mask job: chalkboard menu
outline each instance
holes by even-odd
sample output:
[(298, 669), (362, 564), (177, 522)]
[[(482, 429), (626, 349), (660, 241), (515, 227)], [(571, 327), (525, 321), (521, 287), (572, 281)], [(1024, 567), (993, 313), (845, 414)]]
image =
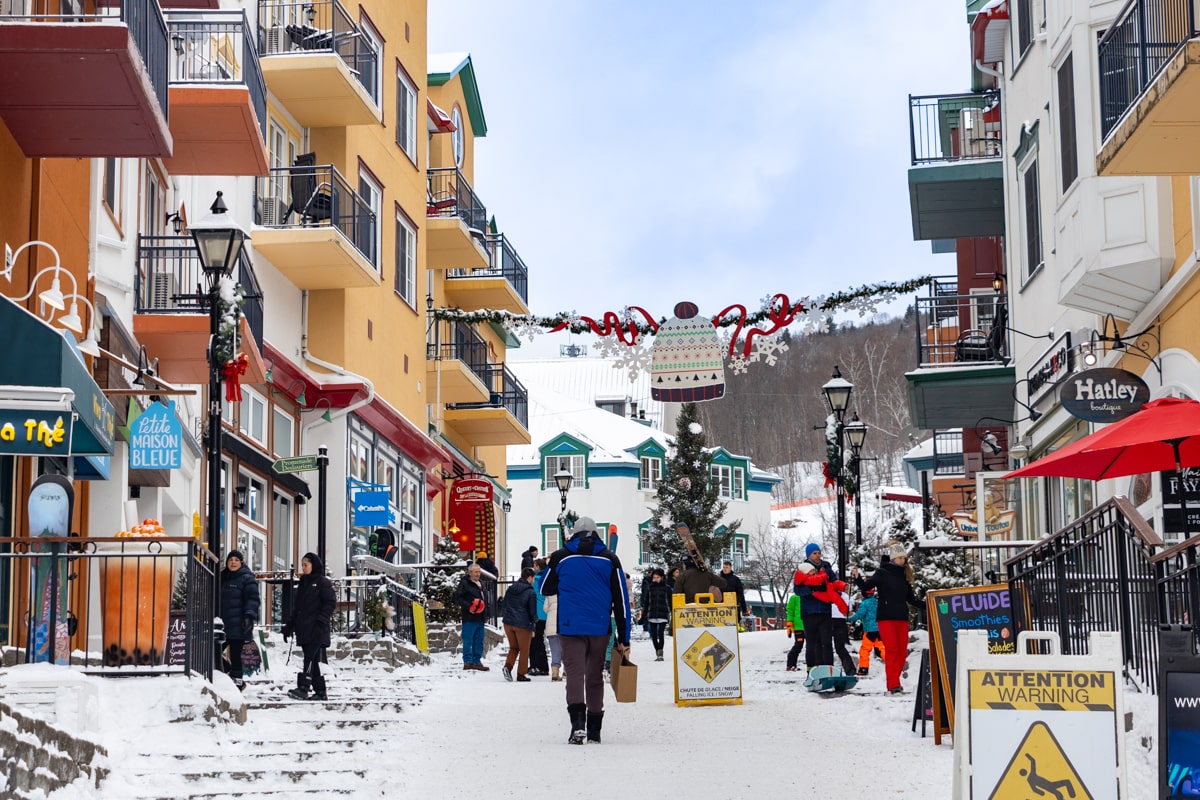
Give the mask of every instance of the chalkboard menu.
[(926, 734), (927, 723), (933, 720), (933, 708), (930, 654), (928, 648), (921, 650), (921, 658), (917, 690), (914, 697), (914, 709), (911, 730), (915, 732), (917, 723), (920, 722), (922, 739)]
[(926, 596), (931, 657), (931, 671), (937, 674), (931, 681), (934, 704), (935, 739), (939, 744), (941, 732), (952, 732), (954, 719), (953, 706), (957, 664), (957, 632), (961, 630), (979, 630), (988, 632), (988, 654), (1016, 653), (1016, 632), (1014, 626), (1010, 591), (1007, 584), (993, 585), (929, 591)]
[(187, 631), (186, 620), (186, 612), (171, 612), (167, 636), (166, 653), (166, 664), (170, 666), (186, 666), (186, 658)]

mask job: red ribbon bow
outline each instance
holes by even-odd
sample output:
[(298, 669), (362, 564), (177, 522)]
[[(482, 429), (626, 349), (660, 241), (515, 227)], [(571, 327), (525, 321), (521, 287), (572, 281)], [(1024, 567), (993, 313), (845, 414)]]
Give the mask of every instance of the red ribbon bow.
[(244, 353), (240, 353), (222, 367), (221, 374), (225, 382), (225, 400), (231, 402), (239, 402), (243, 399), (240, 384), (239, 377), (247, 372), (249, 361), (248, 357)]

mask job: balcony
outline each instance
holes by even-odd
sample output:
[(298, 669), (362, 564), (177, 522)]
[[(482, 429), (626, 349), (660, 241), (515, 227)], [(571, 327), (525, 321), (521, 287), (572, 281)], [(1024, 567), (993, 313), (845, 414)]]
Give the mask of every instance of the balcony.
[(428, 267), (435, 269), (479, 269), (491, 267), (493, 262), (484, 246), (488, 212), (458, 168), (438, 168), (428, 170), (427, 233)]
[(457, 323), (449, 328), (448, 338), (452, 340), (428, 343), (426, 352), (428, 380), (433, 387), (435, 401), (443, 404), (484, 402), (488, 400), (492, 391), (494, 365), (490, 363), (487, 343), (468, 325)]
[(1129, 0), (1103, 36), (1098, 47), (1098, 60), (1102, 145), (1096, 162), (1100, 176), (1137, 175), (1200, 175), (1200, 61), (1200, 40), (1196, 28), (1195, 9), (1191, 0)]
[(908, 178), (914, 240), (970, 238), (1004, 234), (1004, 205), (1000, 102), (999, 92), (990, 91), (985, 93), (924, 96), (910, 96), (910, 141), (912, 164)]
[(335, 0), (314, 0), (310, 2), (281, 2), (277, 0), (258, 0), (259, 52), (267, 86), (300, 124), (307, 127), (338, 127), (381, 123), (382, 116), (378, 82), (378, 55), (341, 4)]
[(491, 262), (490, 266), (480, 269), (453, 269), (448, 271), (445, 283), (446, 302), (465, 311), (484, 309), (504, 310), (517, 314), (528, 314), (528, 277), (526, 265), (503, 234), (486, 234), (486, 240)]
[(940, 279), (931, 286), (930, 297), (916, 298), (918, 368), (907, 375), (910, 411), (914, 426), (923, 429), (974, 428), (984, 416), (1011, 420), (1014, 406), (1015, 373), (1009, 358), (1009, 331), (1007, 325), (1006, 295), (1002, 293), (958, 294), (954, 279)]
[(298, 288), (308, 290), (362, 288), (378, 286), (381, 282), (378, 251), (378, 226), (375, 212), (350, 186), (332, 165), (311, 165), (312, 154), (298, 157), (296, 166), (271, 169), (269, 176), (257, 182), (255, 210), (254, 250), (265, 257)]
[[(135, 277), (136, 303), (134, 321), (134, 336), (146, 349), (148, 360), (159, 362), (158, 374), (171, 383), (202, 384), (208, 381), (207, 351), (210, 335), (210, 319), (207, 306), (206, 283), (193, 240), (190, 236), (140, 236), (138, 243), (139, 268)], [(243, 383), (256, 384), (265, 382), (265, 369), (261, 355), (263, 343), (263, 297), (248, 258), (244, 250), (239, 259), (237, 280), (245, 295), (241, 311), (239, 349), (249, 357), (249, 366)]]
[(477, 403), (457, 403), (447, 407), (444, 416), (445, 424), (458, 435), (477, 446), (529, 444), (532, 440), (528, 428), (528, 395), (526, 389), (504, 365), (492, 365), (489, 386), (493, 389), (486, 401)]
[(93, 13), (56, 14), (60, 4), (44, 0), (5, 0), (0, 8), (0, 116), (27, 157), (169, 157), (172, 153), (172, 137), (168, 125), (168, 39), (166, 25), (156, 0), (110, 0), (102, 4), (87, 4)]
[(171, 13), (166, 16), (171, 45), (169, 93), (171, 113), (170, 126), (174, 144), (173, 156), (164, 162), (173, 175), (267, 175), (268, 165), (265, 143), (266, 91), (253, 34), (243, 11)]

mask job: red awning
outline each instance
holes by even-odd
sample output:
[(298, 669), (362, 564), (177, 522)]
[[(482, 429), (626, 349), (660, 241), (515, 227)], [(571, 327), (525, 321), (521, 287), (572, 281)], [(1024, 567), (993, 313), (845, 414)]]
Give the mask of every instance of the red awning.
[(995, 64), (1005, 60), (1004, 54), (1009, 35), (1009, 11), (1008, 0), (993, 0), (989, 4), (979, 11), (971, 25), (972, 37), (972, 63), (981, 63), (987, 65)]
[(879, 489), (881, 499), (899, 502), (914, 503), (922, 503), (922, 497), (919, 492), (908, 487), (888, 486), (881, 486)]
[(449, 115), (443, 110), (434, 104), (432, 100), (427, 98), (427, 106), (429, 123), (428, 128), (429, 132), (434, 133), (449, 133), (457, 130), (456, 126)]

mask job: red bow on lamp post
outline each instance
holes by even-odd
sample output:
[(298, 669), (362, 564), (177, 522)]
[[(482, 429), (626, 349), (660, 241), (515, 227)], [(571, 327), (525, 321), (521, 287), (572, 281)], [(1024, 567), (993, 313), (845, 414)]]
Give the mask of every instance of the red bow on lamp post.
[(245, 353), (240, 353), (221, 368), (221, 374), (225, 382), (225, 400), (231, 402), (243, 400), (239, 377), (247, 372), (249, 360)]

